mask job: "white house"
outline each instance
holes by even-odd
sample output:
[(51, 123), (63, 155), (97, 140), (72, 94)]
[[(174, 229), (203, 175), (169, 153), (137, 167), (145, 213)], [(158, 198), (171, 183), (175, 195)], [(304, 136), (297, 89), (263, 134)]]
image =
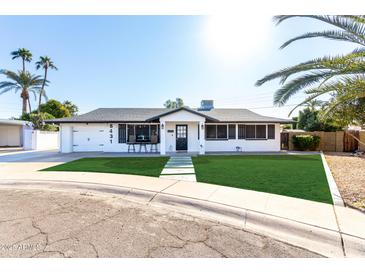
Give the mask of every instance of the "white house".
[(17, 147), (22, 148), (25, 150), (40, 150), (57, 149), (59, 146), (59, 133), (55, 132), (35, 130), (32, 123), (28, 121), (4, 119), (0, 119), (0, 147)]
[(294, 122), (284, 119), (262, 116), (246, 109), (214, 108), (212, 100), (203, 100), (201, 108), (195, 109), (184, 107), (176, 109), (156, 108), (100, 108), (85, 114), (73, 117), (49, 120), (45, 123), (54, 123), (60, 125), (60, 151), (64, 153), (91, 151), (118, 152), (158, 152), (163, 155), (178, 152), (184, 152), (204, 154), (206, 152), (262, 151), (280, 151), (280, 124)]
[(27, 121), (18, 120), (0, 119), (0, 147), (21, 147), (27, 144), (27, 136), (26, 131), (33, 128), (31, 123)]

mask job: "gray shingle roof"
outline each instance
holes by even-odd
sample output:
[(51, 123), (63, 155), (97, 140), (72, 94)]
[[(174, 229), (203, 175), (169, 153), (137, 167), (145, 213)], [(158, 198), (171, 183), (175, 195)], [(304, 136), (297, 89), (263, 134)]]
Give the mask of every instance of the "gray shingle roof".
[[(149, 121), (153, 118), (156, 119), (171, 112), (171, 110), (164, 108), (100, 108), (78, 116), (66, 118), (47, 120), (46, 123), (72, 123), (87, 122), (91, 123), (102, 122), (142, 122)], [(247, 109), (221, 108), (217, 108), (207, 111), (195, 109), (182, 108), (203, 116), (207, 118), (207, 121), (216, 122), (264, 122), (289, 123), (293, 122), (292, 120), (270, 117), (260, 115)]]

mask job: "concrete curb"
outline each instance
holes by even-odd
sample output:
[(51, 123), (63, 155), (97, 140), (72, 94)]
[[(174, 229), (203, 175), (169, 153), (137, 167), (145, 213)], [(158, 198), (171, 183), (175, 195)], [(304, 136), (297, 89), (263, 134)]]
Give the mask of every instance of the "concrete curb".
[(345, 206), (343, 200), (339, 191), (337, 187), (337, 185), (331, 172), (327, 162), (324, 155), (322, 151), (321, 152), (321, 157), (327, 180), (331, 194), (334, 205), (343, 207)]
[(116, 197), (157, 207), (169, 208), (180, 213), (208, 219), (266, 236), (307, 249), (327, 257), (345, 257), (344, 248), (348, 249), (345, 253), (360, 256), (365, 255), (361, 241), (356, 236), (350, 235), (345, 235), (350, 240), (346, 246), (343, 244), (340, 231), (307, 224), (262, 212), (231, 206), (194, 198), (190, 198), (169, 194), (154, 191), (111, 185), (101, 185), (96, 183), (64, 181), (58, 181), (48, 182), (44, 180), (2, 180), (0, 186), (4, 188), (38, 189), (43, 190), (46, 188), (56, 191), (60, 191), (75, 190), (79, 192), (94, 193), (105, 195), (117, 195)]

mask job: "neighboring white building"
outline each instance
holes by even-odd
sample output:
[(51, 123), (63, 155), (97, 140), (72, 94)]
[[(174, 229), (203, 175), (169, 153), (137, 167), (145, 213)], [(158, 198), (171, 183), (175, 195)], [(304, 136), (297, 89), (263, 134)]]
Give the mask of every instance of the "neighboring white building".
[(185, 107), (176, 109), (156, 108), (100, 108), (85, 114), (73, 117), (49, 120), (45, 123), (54, 123), (60, 125), (60, 151), (64, 153), (89, 151), (124, 152), (133, 151), (133, 146), (136, 152), (145, 150), (149, 151), (156, 149), (161, 155), (178, 152), (184, 152), (204, 154), (206, 152), (260, 151), (280, 151), (280, 123), (291, 123), (294, 121), (284, 119), (262, 116), (246, 109), (227, 109), (213, 108), (212, 101), (202, 101), (202, 108), (196, 109)]
[(0, 119), (0, 147), (19, 147), (25, 150), (44, 150), (55, 149), (59, 148), (59, 132), (42, 131), (33, 129), (33, 125), (31, 122), (27, 121), (18, 120)]
[(27, 121), (18, 120), (0, 119), (0, 147), (22, 147), (26, 142), (25, 138), (26, 134), (26, 130), (32, 129), (33, 128), (31, 123)]

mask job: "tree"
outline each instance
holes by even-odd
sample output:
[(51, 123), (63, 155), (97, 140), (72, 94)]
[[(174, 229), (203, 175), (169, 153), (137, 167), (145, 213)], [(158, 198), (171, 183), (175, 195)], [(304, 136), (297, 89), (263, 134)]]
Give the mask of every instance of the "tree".
[[(325, 94), (330, 94), (331, 98), (325, 106), (324, 113), (325, 117), (332, 112), (336, 112), (336, 108), (341, 105), (354, 102), (360, 98), (365, 98), (365, 80), (364, 76), (365, 68), (365, 16), (352, 16), (342, 15), (330, 16), (308, 15), (289, 15), (287, 16), (277, 16), (273, 19), (279, 24), (288, 19), (295, 17), (305, 17), (324, 22), (338, 29), (332, 30), (328, 30), (306, 33), (293, 38), (284, 43), (280, 48), (282, 49), (294, 42), (300, 40), (319, 37), (337, 41), (346, 41), (357, 45), (358, 47), (348, 54), (331, 57), (329, 56), (318, 58), (289, 67), (270, 74), (257, 81), (255, 85), (259, 86), (269, 81), (276, 79), (280, 79), (281, 88), (276, 91), (274, 97), (274, 104), (278, 106), (284, 105), (293, 96), (299, 92), (303, 92), (307, 95), (306, 99), (292, 110), (289, 115), (298, 107), (306, 104)], [(290, 77), (294, 77), (294, 79), (289, 80)]]
[(78, 107), (70, 101), (65, 101), (63, 104), (56, 100), (50, 99), (45, 103), (40, 105), (40, 113), (36, 110), (30, 113), (25, 113), (21, 115), (18, 119), (32, 122), (35, 128), (38, 129), (52, 131), (59, 129), (57, 126), (49, 125), (43, 123), (44, 120), (58, 118), (69, 117), (74, 114), (78, 111)]
[[(19, 58), (23, 59), (22, 60), (22, 72), (25, 73), (26, 71), (25, 66), (25, 62), (26, 62), (30, 63), (32, 59), (32, 54), (28, 49), (24, 48), (19, 48), (18, 50), (11, 52), (11, 55), (13, 60)], [(31, 111), (31, 104), (29, 99), (28, 97), (28, 101), (29, 111)]]
[(12, 71), (6, 70), (0, 70), (0, 74), (4, 75), (9, 80), (0, 82), (0, 95), (7, 92), (12, 90), (16, 92), (21, 91), (20, 96), (22, 99), (22, 112), (23, 114), (27, 112), (27, 102), (29, 102), (29, 93), (33, 93), (35, 97), (41, 87), (43, 80), (40, 75), (33, 75), (26, 71), (18, 71), (18, 73)]
[(176, 98), (175, 101), (168, 99), (170, 100), (168, 100), (164, 103), (164, 107), (169, 108), (167, 109), (172, 109), (179, 108), (184, 106), (184, 103), (182, 99), (180, 98)]
[(72, 116), (73, 116), (77, 115), (78, 111), (79, 111), (78, 106), (77, 106), (70, 101), (68, 100), (67, 100), (63, 102), (63, 104), (68, 110), (71, 115)]
[(298, 119), (298, 123), (297, 125), (298, 129), (302, 129), (308, 131), (331, 131), (342, 130), (341, 126), (337, 124), (333, 121), (328, 120), (324, 121), (321, 119), (321, 115), (320, 110), (312, 109), (309, 107), (308, 107), (300, 111), (299, 112)]
[(22, 60), (22, 71), (25, 72), (25, 62), (31, 62), (32, 58), (32, 53), (27, 49), (23, 48), (19, 48), (18, 50), (11, 52), (11, 55), (13, 60), (19, 58), (23, 59)]
[(56, 118), (71, 117), (71, 114), (67, 108), (60, 102), (56, 100), (52, 99), (49, 99), (45, 104), (41, 104), (40, 107), (40, 112), (50, 114)]
[(44, 88), (46, 84), (47, 80), (47, 77), (48, 69), (52, 69), (57, 70), (57, 68), (54, 64), (52, 60), (47, 56), (42, 56), (38, 59), (40, 60), (36, 62), (36, 68), (37, 70), (41, 68), (44, 70), (44, 76), (42, 86), (40, 90), (38, 106), (38, 114), (40, 114), (40, 108), (42, 96), (45, 95), (45, 91)]
[[(340, 127), (344, 128), (349, 125), (353, 125), (353, 124), (362, 126), (365, 125), (365, 98), (360, 98), (356, 100), (336, 105), (335, 110), (328, 112), (324, 118), (322, 113), (321, 118), (326, 120), (330, 119), (336, 122)], [(333, 105), (333, 101), (337, 100), (334, 98), (329, 100), (328, 105)]]
[(26, 113), (22, 114), (18, 119), (20, 120), (33, 122), (32, 123), (35, 129), (38, 129), (48, 131), (56, 131), (58, 130), (58, 126), (54, 125), (46, 124), (43, 123), (44, 120), (50, 119), (54, 119), (55, 117), (52, 115), (48, 113), (43, 113), (41, 112), (40, 114), (34, 111), (35, 112), (30, 113)]

